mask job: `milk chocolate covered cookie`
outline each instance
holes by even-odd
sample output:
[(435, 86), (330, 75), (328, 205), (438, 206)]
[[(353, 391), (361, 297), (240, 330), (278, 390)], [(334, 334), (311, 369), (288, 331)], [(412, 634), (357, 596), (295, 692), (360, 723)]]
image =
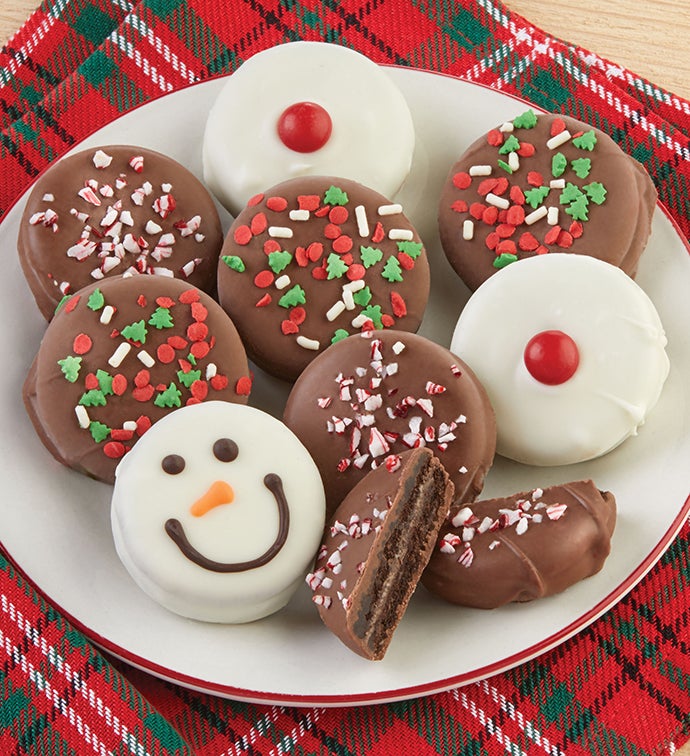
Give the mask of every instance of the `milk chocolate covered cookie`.
[(610, 552), (610, 542), (616, 520), (616, 501), (612, 493), (599, 490), (591, 480), (581, 480), (543, 489), (539, 488), (506, 497), (454, 505), (446, 521), (440, 529), (438, 541), (421, 581), (431, 592), (452, 603), (479, 608), (494, 608), (513, 601), (523, 602), (558, 593), (577, 582), (600, 571)]
[(147, 274), (180, 278), (210, 293), (214, 294), (217, 261), (222, 241), (222, 231), (217, 210), (210, 195), (196, 177), (181, 164), (162, 154), (136, 146), (105, 146), (88, 149), (58, 161), (38, 180), (28, 199), (20, 225), (18, 248), (23, 271), (42, 314), (49, 320), (63, 297), (110, 276)]
[(285, 421), (310, 451), (321, 473), (326, 492), (328, 512), (332, 513), (348, 493), (370, 470), (395, 464), (396, 456), (405, 450), (425, 446), (436, 454), (447, 470), (458, 498), (470, 501), (481, 491), (486, 473), (493, 461), (496, 439), (496, 428), (493, 410), (484, 389), (472, 372), (460, 359), (441, 346), (419, 335), (388, 330), (352, 336), (332, 346), (312, 362), (295, 384), (288, 398), (284, 414)]
[(391, 328), (415, 332), (419, 327), (429, 294), (429, 267), (422, 241), (400, 205), (358, 183), (334, 177), (303, 177), (282, 183), (255, 196), (237, 217), (224, 242), (218, 274), (219, 300), (237, 326), (250, 358), (269, 373), (293, 381), (315, 356), (337, 341), (363, 329)]
[(22, 390), (27, 411), (43, 443), (60, 462), (96, 479), (113, 482), (116, 465), (143, 433), (155, 422), (176, 408), (210, 399), (246, 403), (251, 385), (245, 351), (230, 319), (215, 301), (198, 289), (180, 280), (153, 276), (112, 278), (82, 289), (63, 304), (47, 328)]
[(591, 255), (616, 265), (634, 278), (640, 256), (647, 243), (657, 196), (655, 187), (642, 165), (627, 154), (604, 132), (568, 117), (535, 113), (529, 110), (511, 121), (506, 122), (481, 137), (468, 148), (451, 168), (442, 192), (439, 208), (439, 228), (442, 245), (450, 264), (472, 291), (503, 267), (523, 258), (550, 252), (561, 252)]

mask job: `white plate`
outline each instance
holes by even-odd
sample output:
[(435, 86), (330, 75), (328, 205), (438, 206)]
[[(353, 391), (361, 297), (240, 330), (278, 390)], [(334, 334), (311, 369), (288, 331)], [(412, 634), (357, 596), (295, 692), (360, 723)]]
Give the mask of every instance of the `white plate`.
[[(20, 201), (0, 226), (0, 243), (5, 255), (4, 275), (0, 278), (0, 320), (5, 323), (5, 368), (0, 373), (0, 409), (4, 430), (1, 438), (0, 469), (5, 493), (0, 502), (0, 540), (10, 555), (41, 592), (94, 641), (130, 663), (182, 685), (243, 700), (300, 705), (336, 705), (395, 700), (447, 689), (502, 671), (551, 648), (584, 627), (621, 598), (649, 570), (680, 529), (690, 507), (690, 383), (690, 347), (687, 325), (690, 320), (690, 256), (680, 235), (662, 209), (656, 211), (650, 245), (643, 256), (638, 281), (655, 303), (668, 333), (671, 370), (661, 400), (640, 433), (603, 459), (566, 468), (536, 469), (498, 459), (488, 478), (485, 493), (491, 496), (588, 476), (616, 494), (620, 512), (612, 552), (602, 572), (553, 598), (491, 611), (459, 609), (432, 598), (421, 588), (417, 591), (383, 662), (372, 663), (355, 656), (321, 625), (305, 585), (285, 609), (265, 620), (242, 626), (219, 626), (182, 619), (156, 606), (132, 583), (116, 557), (109, 529), (109, 488), (58, 465), (40, 443), (23, 410), (20, 394), (22, 382), (45, 328), (22, 277), (14, 248), (22, 205)], [(466, 145), (482, 132), (526, 110), (525, 104), (506, 95), (448, 77), (406, 69), (389, 71), (407, 96), (416, 121), (418, 148), (413, 169), (400, 198), (430, 250), (434, 283), (431, 303), (421, 332), (447, 345), (468, 291), (451, 272), (439, 248), (435, 225), (437, 197), (448, 168)], [(174, 157), (200, 175), (200, 141), (207, 110), (223, 83), (214, 79), (154, 101), (103, 128), (81, 145), (131, 143), (158, 149)], [(278, 410), (287, 393), (279, 382), (258, 377), (252, 403)]]

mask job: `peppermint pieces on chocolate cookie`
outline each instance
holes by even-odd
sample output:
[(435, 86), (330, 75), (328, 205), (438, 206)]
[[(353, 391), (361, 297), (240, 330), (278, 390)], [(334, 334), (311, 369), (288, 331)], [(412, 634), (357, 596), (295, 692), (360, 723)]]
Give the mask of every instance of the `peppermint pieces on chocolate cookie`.
[(418, 329), (427, 303), (430, 281), (429, 266), (422, 241), (400, 206), (361, 184), (333, 177), (305, 177), (284, 182), (252, 198), (231, 227), (222, 250), (218, 274), (219, 300), (239, 330), (250, 358), (269, 373), (293, 381), (315, 357), (333, 343), (363, 330), (393, 329), (413, 332)]
[(634, 278), (640, 256), (648, 240), (657, 194), (651, 179), (641, 164), (628, 155), (604, 132), (571, 118), (528, 111), (486, 133), (472, 144), (451, 168), (442, 191), (439, 208), (439, 230), (443, 248), (452, 266), (471, 291), (502, 268), (520, 259), (550, 252), (586, 254), (610, 262)]
[(171, 158), (156, 152), (136, 146), (106, 146), (84, 150), (57, 162), (37, 181), (27, 201), (20, 226), (18, 246), (21, 265), (37, 304), (48, 321), (62, 299), (85, 286), (112, 276), (148, 274), (164, 277), (177, 277), (210, 293), (215, 293), (217, 259), (222, 243), (222, 231), (218, 213), (210, 194), (189, 170)]

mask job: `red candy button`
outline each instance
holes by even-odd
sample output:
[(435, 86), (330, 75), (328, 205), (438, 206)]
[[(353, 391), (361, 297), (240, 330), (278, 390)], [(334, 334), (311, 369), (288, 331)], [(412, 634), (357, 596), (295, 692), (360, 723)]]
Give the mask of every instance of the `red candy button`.
[(297, 102), (285, 109), (278, 120), (277, 128), (279, 137), (285, 146), (292, 150), (302, 153), (314, 152), (324, 146), (330, 137), (332, 130), (332, 121), (327, 111), (318, 104), (311, 102)]
[(577, 369), (579, 362), (579, 353), (577, 345), (571, 337), (559, 330), (547, 330), (539, 333), (532, 337), (525, 348), (523, 358), (528, 371), (537, 381), (549, 385), (559, 385), (570, 379)]

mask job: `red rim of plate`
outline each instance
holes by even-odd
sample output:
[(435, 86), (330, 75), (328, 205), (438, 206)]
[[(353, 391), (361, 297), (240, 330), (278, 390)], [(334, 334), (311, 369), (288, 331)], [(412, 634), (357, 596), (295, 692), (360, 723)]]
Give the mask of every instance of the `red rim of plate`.
[[(313, 706), (349, 706), (392, 702), (442, 692), (472, 683), (508, 670), (547, 652), (570, 638), (593, 622), (610, 609), (637, 585), (652, 568), (680, 531), (690, 512), (690, 494), (664, 535), (647, 556), (629, 576), (604, 598), (580, 617), (538, 643), (490, 664), (450, 677), (411, 686), (357, 694), (321, 695), (288, 694), (242, 688), (201, 679), (175, 671), (132, 653), (92, 630), (64, 609), (35, 583), (13, 559), (0, 539), (0, 546), (18, 571), (43, 599), (59, 610), (70, 623), (96, 645), (113, 656), (157, 677), (206, 693), (257, 704), (278, 704), (304, 707)], [(160, 99), (213, 80), (209, 79), (182, 87), (171, 93), (164, 93), (134, 108), (120, 118), (124, 117)], [(662, 203), (657, 203), (690, 255), (690, 246), (670, 213)], [(454, 79), (495, 92), (491, 87), (459, 77), (432, 71), (422, 72)], [(543, 112), (541, 108), (518, 96), (501, 92), (505, 96)], [(103, 124), (83, 137), (73, 149), (108, 124)], [(5, 215), (24, 197), (24, 193), (8, 207)], [(422, 70), (401, 66), (389, 66), (405, 70)], [(213, 78), (223, 78), (227, 73)]]

